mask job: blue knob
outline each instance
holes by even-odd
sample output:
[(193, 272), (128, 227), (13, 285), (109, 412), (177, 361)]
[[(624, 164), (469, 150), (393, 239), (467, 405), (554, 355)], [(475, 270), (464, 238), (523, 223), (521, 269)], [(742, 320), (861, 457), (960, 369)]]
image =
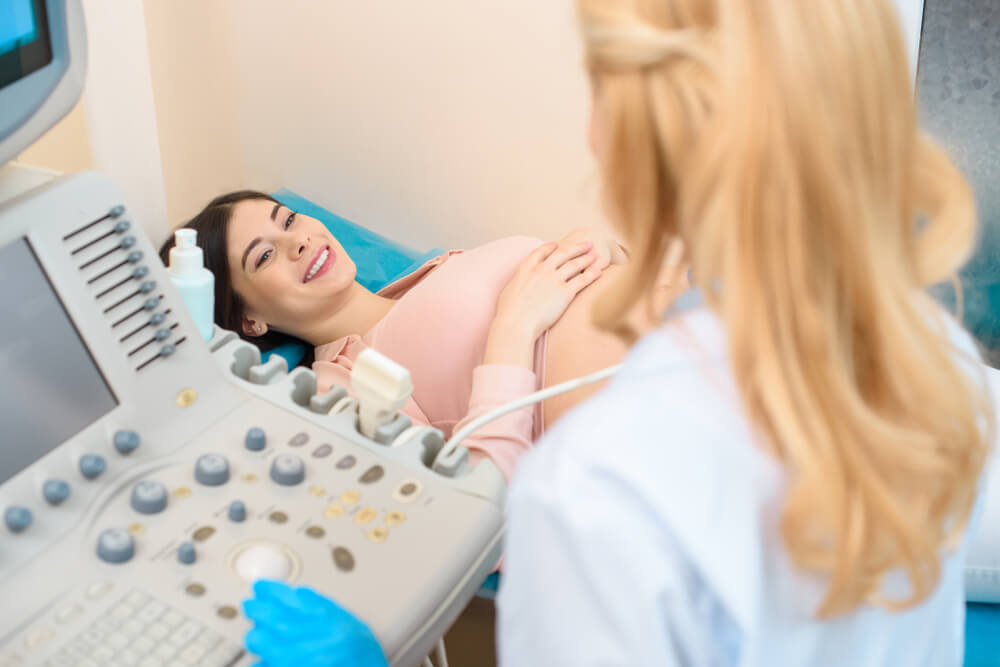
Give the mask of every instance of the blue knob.
[(267, 440), (265, 431), (258, 427), (252, 427), (247, 432), (245, 439), (245, 446), (248, 450), (255, 451), (260, 451), (265, 449)]
[(153, 291), (156, 287), (156, 282), (152, 280), (148, 280), (141, 283), (139, 289), (140, 292), (145, 294)]
[(70, 495), (70, 486), (66, 481), (60, 480), (48, 480), (43, 485), (43, 498), (51, 505), (58, 505), (65, 501)]
[(155, 297), (152, 297), (143, 302), (142, 308), (146, 310), (153, 310), (158, 307), (159, 303), (159, 299)]
[(136, 449), (140, 443), (140, 437), (135, 431), (127, 430), (119, 430), (114, 434), (113, 443), (116, 450), (123, 455), (127, 455)]
[(194, 545), (191, 541), (181, 543), (178, 549), (178, 561), (184, 564), (193, 564), (196, 560), (196, 553)]
[(197, 459), (195, 467), (195, 479), (200, 483), (207, 486), (218, 486), (228, 482), (230, 474), (228, 461), (225, 457), (215, 454), (204, 454)]
[(147, 275), (149, 271), (148, 267), (143, 266), (139, 266), (133, 270), (131, 275), (133, 279), (141, 279)]
[(168, 498), (168, 494), (164, 485), (160, 482), (149, 480), (144, 480), (137, 483), (133, 488), (130, 503), (133, 509), (143, 514), (155, 514), (163, 511), (166, 507)]
[(238, 522), (243, 522), (246, 518), (246, 508), (244, 502), (236, 500), (231, 503), (228, 510), (228, 516), (231, 521)]
[(125, 236), (119, 243), (119, 247), (123, 249), (127, 249), (132, 247), (135, 245), (136, 241), (135, 237), (131, 236)]
[(170, 337), (171, 333), (171, 329), (167, 328), (162, 328), (155, 331), (154, 338), (158, 341), (165, 340)]
[(102, 474), (106, 468), (106, 462), (103, 456), (88, 454), (81, 457), (79, 464), (79, 469), (82, 475), (87, 479), (94, 479)]
[(129, 253), (126, 258), (128, 262), (134, 264), (141, 260), (143, 256), (143, 252), (135, 250)]
[(152, 326), (157, 326), (165, 321), (166, 317), (166, 313), (162, 312), (159, 312), (152, 315), (149, 322)]
[(31, 525), (33, 518), (32, 513), (29, 509), (19, 506), (12, 506), (5, 511), (5, 522), (8, 529), (14, 533), (20, 533)]
[(273, 481), (284, 486), (293, 486), (299, 484), (304, 480), (305, 472), (305, 465), (302, 459), (295, 455), (286, 454), (276, 457), (273, 461), (270, 471), (270, 476)]
[(117, 222), (113, 229), (117, 233), (123, 233), (129, 229), (131, 225), (129, 221), (124, 220)]
[(109, 215), (113, 217), (120, 217), (124, 212), (126, 208), (122, 205), (117, 205), (109, 210)]
[(159, 351), (159, 355), (163, 357), (168, 357), (172, 355), (176, 350), (175, 345), (171, 344), (166, 344), (161, 347)]
[(100, 559), (106, 562), (116, 564), (124, 563), (130, 560), (135, 554), (135, 541), (131, 534), (122, 529), (117, 528), (104, 530), (98, 537), (97, 554)]

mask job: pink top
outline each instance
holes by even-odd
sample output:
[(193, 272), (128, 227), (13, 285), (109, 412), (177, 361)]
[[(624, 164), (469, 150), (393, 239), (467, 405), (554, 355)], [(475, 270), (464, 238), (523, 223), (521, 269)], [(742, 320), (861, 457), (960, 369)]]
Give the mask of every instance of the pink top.
[[(488, 331), (494, 317), (498, 297), (523, 259), (543, 241), (527, 237), (513, 237), (495, 241), (469, 251), (453, 251), (428, 261), (421, 268), (378, 291), (379, 295), (398, 300), (391, 310), (366, 334), (348, 336), (316, 348), (313, 369), (317, 375), (319, 392), (328, 391), (334, 384), (350, 389), (350, 373), (355, 358), (369, 346), (410, 370), (414, 391), (403, 411), (416, 423), (436, 427), (448, 437), (472, 419), (493, 408), (541, 388), (544, 382), (546, 334), (539, 338), (534, 352), (534, 371), (515, 366), (482, 363)], [(509, 483), (518, 459), (541, 434), (544, 423), (541, 402), (533, 408), (527, 407), (487, 424), (463, 441), (474, 463), (486, 455), (496, 463)]]

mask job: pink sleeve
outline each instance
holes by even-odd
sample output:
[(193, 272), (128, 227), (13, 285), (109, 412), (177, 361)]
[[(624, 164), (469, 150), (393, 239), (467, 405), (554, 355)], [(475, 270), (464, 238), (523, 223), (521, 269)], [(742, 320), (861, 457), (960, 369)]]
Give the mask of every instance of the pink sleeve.
[[(528, 451), (532, 445), (534, 406), (527, 406), (521, 409), (499, 418), (483, 426), (462, 442), (470, 451), (470, 462), (474, 464), (484, 457), (488, 457), (497, 465), (509, 484), (519, 457)], [(473, 372), (472, 390), (467, 415), (451, 429), (453, 435), (475, 418), (494, 408), (536, 391), (536, 376), (533, 371), (519, 366), (488, 364), (476, 367)]]

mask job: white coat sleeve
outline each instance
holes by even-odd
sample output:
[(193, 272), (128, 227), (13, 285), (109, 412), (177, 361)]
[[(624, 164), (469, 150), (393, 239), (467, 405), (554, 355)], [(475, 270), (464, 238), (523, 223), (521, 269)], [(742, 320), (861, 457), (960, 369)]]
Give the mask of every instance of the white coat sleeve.
[(508, 527), (505, 563), (498, 602), (498, 652), (501, 667), (626, 667), (736, 664), (738, 654), (725, 649), (732, 628), (727, 616), (653, 511), (624, 481), (602, 471), (573, 471), (574, 464), (542, 457), (528, 458), (517, 477), (508, 502)]

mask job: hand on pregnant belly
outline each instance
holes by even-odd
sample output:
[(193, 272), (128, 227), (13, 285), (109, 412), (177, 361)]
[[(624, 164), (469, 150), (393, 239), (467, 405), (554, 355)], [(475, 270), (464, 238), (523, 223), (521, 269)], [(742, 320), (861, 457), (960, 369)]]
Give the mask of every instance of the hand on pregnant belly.
[(522, 262), (499, 296), (496, 313), (488, 335), (484, 363), (506, 363), (532, 368), (532, 347), (536, 339), (559, 319), (578, 293), (594, 282), (601, 274), (592, 242), (568, 244), (547, 243), (532, 251)]

